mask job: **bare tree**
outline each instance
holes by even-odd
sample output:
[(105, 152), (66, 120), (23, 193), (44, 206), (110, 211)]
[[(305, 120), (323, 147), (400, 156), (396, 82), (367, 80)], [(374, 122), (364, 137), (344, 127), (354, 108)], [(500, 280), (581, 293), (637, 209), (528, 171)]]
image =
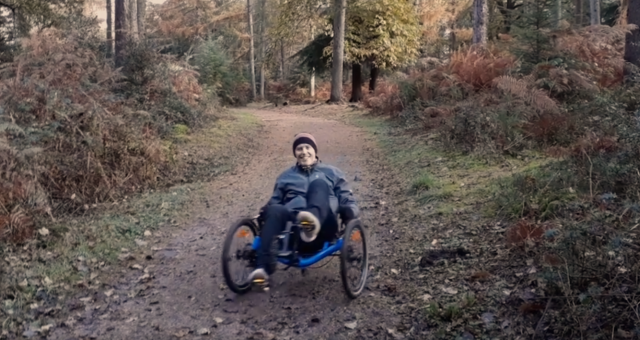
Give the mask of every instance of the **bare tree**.
[(255, 73), (254, 38), (254, 30), (252, 10), (251, 4), (251, 0), (247, 0), (247, 7), (248, 21), (250, 40), (250, 65), (251, 81), (252, 95), (252, 99), (255, 100), (257, 96), (256, 91), (256, 78)]
[(107, 46), (106, 51), (108, 59), (112, 56), (113, 52), (113, 38), (112, 15), (112, 4), (111, 0), (106, 0), (106, 36), (107, 40), (106, 42)]
[(333, 30), (334, 35), (333, 40), (332, 66), (331, 93), (329, 101), (335, 103), (340, 102), (342, 98), (343, 62), (344, 62), (344, 44), (346, 13), (346, 0), (334, 0), (334, 7)]
[(137, 0), (137, 20), (138, 34), (140, 38), (144, 37), (145, 31), (146, 6), (146, 0)]
[(640, 67), (640, 0), (629, 0), (627, 10), (627, 23), (630, 24), (639, 25), (628, 34), (627, 33), (625, 45), (625, 50), (624, 57), (625, 61)]
[(116, 67), (123, 66), (124, 60), (124, 50), (126, 46), (127, 38), (127, 22), (125, 4), (125, 0), (115, 0), (115, 20), (114, 24), (115, 32), (115, 61)]
[(485, 45), (487, 41), (487, 35), (488, 13), (488, 7), (487, 0), (473, 0), (473, 44), (478, 44)]

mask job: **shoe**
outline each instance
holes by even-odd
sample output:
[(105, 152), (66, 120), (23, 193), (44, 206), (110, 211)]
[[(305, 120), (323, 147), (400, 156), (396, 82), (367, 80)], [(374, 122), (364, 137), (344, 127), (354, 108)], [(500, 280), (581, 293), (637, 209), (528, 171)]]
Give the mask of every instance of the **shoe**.
[[(268, 282), (269, 276), (263, 268), (257, 268), (249, 274), (248, 279), (248, 281), (252, 283), (253, 284), (258, 285), (264, 287), (268, 287)], [(269, 288), (265, 288), (266, 291)]]
[(314, 241), (318, 235), (320, 231), (321, 226), (318, 218), (311, 213), (306, 211), (302, 211), (297, 214), (297, 221), (301, 224), (301, 229), (300, 236), (303, 241), (308, 243)]

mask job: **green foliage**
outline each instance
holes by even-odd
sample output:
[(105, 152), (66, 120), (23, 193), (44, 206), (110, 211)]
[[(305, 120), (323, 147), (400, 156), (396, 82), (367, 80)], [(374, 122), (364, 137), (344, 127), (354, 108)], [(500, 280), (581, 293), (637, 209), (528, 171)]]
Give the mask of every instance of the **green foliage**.
[(222, 39), (210, 39), (197, 46), (194, 62), (199, 72), (199, 82), (208, 89), (216, 93), (220, 98), (226, 102), (232, 103), (236, 101), (236, 95), (235, 91), (238, 85), (246, 81), (242, 73), (233, 67), (232, 60), (228, 54), (224, 49), (221, 42)]
[(512, 34), (519, 39), (518, 44), (514, 46), (513, 53), (521, 59), (522, 72), (527, 75), (532, 69), (534, 65), (548, 60), (552, 47), (550, 38), (546, 31), (553, 27), (552, 14), (551, 8), (553, 8), (555, 2), (551, 0), (533, 0), (524, 3), (518, 10), (520, 18), (514, 22), (512, 29)]
[[(380, 69), (390, 69), (405, 66), (414, 62), (418, 58), (420, 33), (418, 19), (413, 6), (408, 1), (376, 0), (374, 1), (355, 1), (348, 4), (346, 23), (345, 42), (345, 63), (360, 63), (371, 62)], [(318, 73), (327, 71), (332, 57), (332, 34), (328, 26), (325, 32), (319, 34), (308, 44), (294, 55), (305, 68), (309, 69), (315, 68)]]
[(413, 63), (418, 56), (419, 41), (420, 35), (419, 24), (415, 9), (412, 3), (408, 1), (384, 0), (376, 0), (372, 1), (355, 1), (348, 6), (347, 13), (347, 28), (345, 36), (345, 48), (347, 61), (357, 63), (371, 61), (381, 69), (387, 69), (400, 67)]

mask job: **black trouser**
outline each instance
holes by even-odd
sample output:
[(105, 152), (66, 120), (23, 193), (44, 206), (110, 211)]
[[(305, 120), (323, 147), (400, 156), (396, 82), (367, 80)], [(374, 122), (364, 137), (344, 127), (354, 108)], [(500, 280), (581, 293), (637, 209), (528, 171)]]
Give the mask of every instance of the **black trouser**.
[[(306, 197), (307, 207), (305, 210), (317, 217), (321, 224), (321, 229), (317, 238), (313, 241), (309, 243), (299, 240), (298, 247), (298, 251), (305, 253), (317, 251), (321, 249), (326, 241), (330, 241), (334, 239), (337, 233), (338, 227), (338, 223), (337, 218), (331, 210), (329, 198), (331, 189), (325, 181), (321, 180), (315, 180), (309, 184)], [(275, 237), (282, 233), (289, 221), (296, 221), (297, 212), (293, 212), (282, 205), (277, 204), (266, 207), (265, 222), (260, 234), (261, 240), (260, 247), (257, 252), (257, 267), (265, 269), (270, 275), (275, 268), (276, 254), (272, 254), (271, 248), (274, 241)]]

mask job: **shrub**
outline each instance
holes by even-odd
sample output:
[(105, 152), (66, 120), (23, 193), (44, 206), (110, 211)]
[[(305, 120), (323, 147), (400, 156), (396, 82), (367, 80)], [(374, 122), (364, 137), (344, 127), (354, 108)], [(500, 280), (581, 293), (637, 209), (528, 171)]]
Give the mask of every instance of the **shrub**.
[(119, 197), (129, 192), (173, 181), (172, 176), (163, 176), (173, 172), (176, 165), (167, 161), (172, 152), (162, 146), (160, 136), (171, 133), (175, 124), (191, 127), (197, 123), (209, 103), (201, 103), (200, 90), (195, 74), (187, 66), (140, 47), (129, 54), (127, 59), (133, 64), (143, 64), (142, 59), (151, 58), (142, 70), (130, 66), (124, 69), (125, 74), (113, 69), (84, 39), (92, 38), (74, 31), (65, 32), (55, 29), (47, 29), (24, 40), (23, 51), (3, 71), (0, 83), (0, 105), (3, 109), (0, 122), (0, 240), (20, 242), (31, 235), (34, 225), (41, 217), (82, 211), (92, 204)]

